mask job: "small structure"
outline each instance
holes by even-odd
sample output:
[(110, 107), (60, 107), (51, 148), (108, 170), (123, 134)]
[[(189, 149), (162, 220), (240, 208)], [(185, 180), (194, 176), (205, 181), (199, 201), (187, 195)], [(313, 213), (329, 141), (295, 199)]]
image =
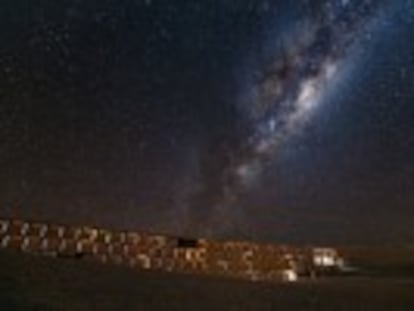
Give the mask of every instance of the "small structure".
[(339, 255), (337, 250), (333, 248), (313, 248), (312, 255), (313, 265), (316, 271), (321, 272), (337, 272), (341, 270), (344, 266), (344, 262), (343, 258)]

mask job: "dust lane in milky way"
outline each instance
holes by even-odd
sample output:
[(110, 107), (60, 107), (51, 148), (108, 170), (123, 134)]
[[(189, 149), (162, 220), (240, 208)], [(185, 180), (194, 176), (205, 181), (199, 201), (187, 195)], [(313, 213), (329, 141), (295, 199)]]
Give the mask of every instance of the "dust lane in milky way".
[[(213, 203), (213, 209), (210, 220), (206, 221), (203, 230), (216, 232), (220, 230), (233, 230), (233, 226), (239, 226), (237, 216), (231, 212), (237, 209), (234, 205), (238, 203), (238, 195), (248, 190), (251, 185), (258, 179), (267, 162), (277, 155), (277, 148), (303, 127), (323, 102), (324, 97), (341, 71), (342, 67), (347, 66), (352, 59), (353, 48), (361, 39), (369, 27), (374, 28), (376, 20), (386, 4), (372, 1), (326, 1), (321, 4), (319, 15), (300, 22), (301, 26), (287, 36), (288, 40), (279, 43), (279, 54), (263, 71), (262, 75), (252, 89), (253, 96), (248, 109), (250, 119), (252, 123), (252, 131), (234, 152), (234, 161), (227, 167), (223, 167), (223, 177), (216, 181), (221, 184), (222, 197)], [(233, 219), (235, 222), (227, 221), (222, 219)], [(202, 206), (200, 202), (194, 204)]]
[(5, 216), (136, 230), (145, 230), (193, 236), (203, 235), (311, 242), (318, 238), (345, 241), (414, 239), (412, 199), (414, 161), (412, 140), (414, 111), (412, 89), (414, 44), (412, 38), (414, 15), (414, 1), (327, 0), (129, 1), (107, 0), (29, 2), (25, 0), (2, 0), (0, 5), (0, 72), (0, 213)]

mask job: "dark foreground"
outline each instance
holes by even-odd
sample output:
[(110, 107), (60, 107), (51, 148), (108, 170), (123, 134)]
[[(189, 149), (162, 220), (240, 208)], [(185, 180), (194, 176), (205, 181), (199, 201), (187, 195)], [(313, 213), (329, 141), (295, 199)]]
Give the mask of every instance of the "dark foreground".
[(266, 284), (227, 280), (209, 279), (150, 272), (138, 272), (122, 267), (101, 265), (90, 262), (82, 262), (71, 259), (63, 259), (43, 258), (35, 256), (1, 252), (0, 257), (0, 310), (331, 310), (414, 310), (414, 280), (389, 278), (357, 279), (338, 279), (290, 284)]

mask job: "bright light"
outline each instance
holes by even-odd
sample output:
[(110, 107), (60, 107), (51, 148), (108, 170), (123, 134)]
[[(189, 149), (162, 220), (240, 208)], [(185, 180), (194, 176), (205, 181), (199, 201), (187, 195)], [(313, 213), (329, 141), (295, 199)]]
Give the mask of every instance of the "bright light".
[(337, 265), (337, 252), (331, 249), (315, 249), (314, 252), (313, 260), (315, 265), (317, 266), (324, 267), (332, 267)]
[(291, 282), (294, 282), (298, 280), (297, 272), (291, 269), (289, 270), (284, 270), (283, 272), (283, 276), (284, 280)]

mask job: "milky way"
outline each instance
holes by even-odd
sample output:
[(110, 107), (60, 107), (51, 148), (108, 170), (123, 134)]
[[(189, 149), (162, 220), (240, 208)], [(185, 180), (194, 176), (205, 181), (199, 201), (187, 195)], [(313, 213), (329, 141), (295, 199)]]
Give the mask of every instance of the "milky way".
[(414, 156), (413, 131), (414, 2), (410, 0), (246, 0), (146, 1), (88, 0), (46, 1), (2, 0), (1, 4), (0, 53), (0, 213), (6, 217), (21, 217), (37, 220), (196, 236), (230, 237), (292, 242), (345, 241), (414, 240), (413, 189)]
[(246, 110), (251, 123), (251, 131), (240, 143), (239, 148), (233, 151), (233, 159), (230, 164), (222, 168), (222, 177), (217, 181), (221, 186), (221, 194), (212, 205), (213, 210), (209, 218), (203, 220), (202, 230), (204, 234), (231, 231), (243, 221), (237, 206), (240, 195), (246, 192), (258, 180), (267, 163), (272, 161), (281, 146), (304, 127), (323, 102), (326, 95), (332, 87), (334, 81), (349, 64), (354, 48), (375, 20), (384, 5), (380, 7), (377, 1), (326, 1), (321, 4), (319, 15), (304, 21), (287, 35), (288, 40), (273, 39), (279, 42), (279, 50), (273, 60), (267, 64), (256, 81), (251, 87), (251, 99)]

